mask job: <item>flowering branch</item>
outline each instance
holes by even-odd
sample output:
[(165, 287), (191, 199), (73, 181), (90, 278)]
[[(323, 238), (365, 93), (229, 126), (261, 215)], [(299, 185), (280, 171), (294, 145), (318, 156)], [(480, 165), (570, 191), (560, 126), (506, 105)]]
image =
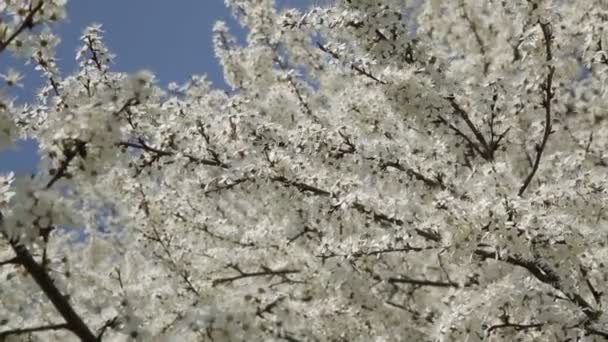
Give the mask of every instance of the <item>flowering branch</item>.
[(56, 309), (66, 321), (65, 326), (60, 328), (69, 330), (79, 337), (84, 342), (96, 342), (97, 340), (95, 336), (83, 320), (75, 311), (69, 302), (67, 297), (59, 291), (53, 280), (44, 268), (36, 262), (26, 247), (11, 239), (9, 242), (18, 260), (19, 264), (23, 266), (32, 277), (48, 298)]
[(502, 323), (504, 324), (499, 324), (493, 325), (487, 329), (488, 334), (489, 333), (495, 330), (502, 329), (511, 328), (520, 331), (524, 330), (540, 328), (544, 326), (546, 324), (544, 323), (533, 323), (527, 324), (507, 323)]
[(20, 35), (24, 29), (32, 29), (35, 25), (33, 19), (37, 12), (41, 10), (44, 4), (44, 0), (40, 0), (36, 6), (32, 7), (33, 1), (31, 2), (30, 7), (26, 16), (20, 24), (18, 28), (4, 41), (0, 41), (0, 53), (6, 49), (8, 45)]
[[(155, 148), (147, 144), (142, 138), (137, 138), (137, 143), (133, 142), (123, 141), (116, 144), (118, 146), (127, 147), (131, 148), (138, 149), (154, 154), (156, 159), (167, 156), (172, 156), (176, 155), (176, 152)], [(217, 166), (223, 168), (228, 168), (229, 165), (220, 161), (217, 154), (213, 154), (213, 159), (199, 158), (189, 154), (184, 155), (192, 162), (204, 165), (213, 166)]]
[(68, 168), (73, 159), (75, 159), (77, 156), (86, 157), (86, 142), (78, 139), (73, 139), (69, 140), (66, 140), (63, 145), (63, 153), (65, 158), (61, 161), (59, 167), (55, 169), (50, 169), (49, 171), (52, 177), (46, 185), (46, 189), (50, 189), (56, 182), (62, 178), (70, 178), (72, 175), (68, 172)]
[(454, 282), (447, 282), (430, 280), (422, 279), (416, 279), (410, 278), (406, 276), (402, 276), (398, 277), (392, 277), (388, 279), (388, 282), (392, 284), (408, 284), (418, 286), (446, 287), (451, 287), (458, 288), (461, 286)]
[(590, 321), (596, 321), (602, 312), (596, 309), (590, 304), (579, 294), (563, 288), (561, 277), (546, 263), (541, 260), (528, 260), (520, 257), (509, 255), (500, 256), (497, 252), (478, 249), (473, 253), (485, 260), (492, 259), (504, 262), (516, 266), (524, 268), (534, 276), (538, 280), (565, 294), (568, 300), (570, 301), (580, 308), (583, 313), (587, 316)]
[(288, 269), (273, 270), (265, 266), (262, 266), (262, 271), (252, 272), (245, 272), (240, 269), (237, 265), (229, 265), (228, 267), (233, 269), (238, 272), (238, 275), (230, 277), (220, 278), (214, 279), (212, 282), (212, 286), (216, 286), (220, 284), (229, 283), (239, 280), (252, 277), (281, 276), (283, 277), (290, 274), (300, 273), (300, 270)]
[[(359, 74), (371, 79), (377, 83), (379, 84), (383, 84), (383, 85), (387, 84), (386, 81), (381, 80), (379, 79), (368, 71), (365, 70), (361, 67), (353, 63), (350, 63), (350, 65), (351, 69), (355, 71)], [(322, 50), (323, 52), (327, 53), (337, 60), (341, 60), (341, 59), (337, 52), (333, 51), (328, 47), (318, 42), (317, 43), (318, 48)]]

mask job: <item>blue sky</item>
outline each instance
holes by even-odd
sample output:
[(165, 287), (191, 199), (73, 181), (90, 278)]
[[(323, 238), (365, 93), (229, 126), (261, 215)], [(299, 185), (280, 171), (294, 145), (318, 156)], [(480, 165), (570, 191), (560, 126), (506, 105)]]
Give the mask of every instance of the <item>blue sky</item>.
[[(216, 20), (225, 20), (237, 35), (242, 37), (246, 34), (231, 17), (222, 0), (105, 0), (101, 1), (83, 0), (68, 0), (68, 19), (54, 28), (62, 40), (57, 52), (63, 74), (68, 74), (76, 69), (75, 52), (80, 43), (79, 38), (84, 28), (91, 23), (101, 23), (105, 31), (106, 43), (112, 52), (117, 55), (114, 70), (127, 72), (148, 69), (153, 71), (164, 86), (171, 81), (184, 82), (193, 74), (207, 74), (216, 86), (224, 87), (222, 72), (213, 54), (212, 41), (212, 27)], [(19, 174), (34, 172), (37, 164), (36, 143), (32, 141), (20, 141), (14, 149), (0, 152), (0, 172), (14, 171)], [(24, 81), (24, 90), (19, 92), (17, 102), (22, 103), (31, 99), (40, 83), (37, 73), (28, 72)], [(308, 7), (312, 0), (275, 0), (279, 5), (287, 7)], [(0, 72), (5, 71), (7, 65), (16, 63), (8, 56), (0, 56)], [(27, 70), (19, 65), (20, 70)]]

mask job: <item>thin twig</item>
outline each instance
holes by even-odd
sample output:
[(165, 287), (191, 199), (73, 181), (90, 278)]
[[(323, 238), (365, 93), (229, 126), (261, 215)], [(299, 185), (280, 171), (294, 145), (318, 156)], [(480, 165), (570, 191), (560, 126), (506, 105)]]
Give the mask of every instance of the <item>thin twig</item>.
[(239, 280), (254, 277), (261, 277), (272, 276), (270, 277), (279, 276), (283, 276), (291, 274), (299, 273), (299, 270), (289, 269), (273, 270), (266, 267), (261, 267), (264, 269), (262, 271), (252, 272), (245, 272), (241, 270), (238, 266), (234, 265), (230, 265), (229, 267), (237, 271), (239, 275), (229, 277), (213, 279), (212, 286), (216, 286), (220, 284), (229, 283)]

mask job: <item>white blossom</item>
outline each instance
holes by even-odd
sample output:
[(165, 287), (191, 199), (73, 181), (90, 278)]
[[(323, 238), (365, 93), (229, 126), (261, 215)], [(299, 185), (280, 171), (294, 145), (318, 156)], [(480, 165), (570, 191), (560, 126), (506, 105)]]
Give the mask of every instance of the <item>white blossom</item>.
[[(95, 23), (84, 30), (76, 57), (79, 69), (71, 75), (61, 75), (53, 51), (59, 40), (48, 23), (65, 18), (65, 0), (0, 2), (0, 52), (11, 51), (35, 63), (48, 81), (35, 101), (19, 108), (5, 95), (0, 98), (0, 148), (20, 137), (35, 138), (39, 144), (41, 163), (33, 177), (0, 176), (0, 335), (37, 341), (280, 341), (500, 341), (603, 340), (608, 334), (604, 290), (608, 252), (606, 157), (606, 13), (599, 1), (455, 1), (339, 0), (305, 10), (275, 8), (272, 1), (226, 0), (236, 19), (250, 31), (242, 46), (223, 21), (214, 25), (214, 48), (231, 91), (216, 89), (207, 77), (195, 75), (183, 84), (171, 83), (165, 90), (146, 69), (132, 74), (113, 71), (114, 56), (104, 42), (104, 27)], [(0, 75), (7, 85), (19, 84), (19, 69)], [(32, 20), (11, 42), (6, 41), (30, 15)]]

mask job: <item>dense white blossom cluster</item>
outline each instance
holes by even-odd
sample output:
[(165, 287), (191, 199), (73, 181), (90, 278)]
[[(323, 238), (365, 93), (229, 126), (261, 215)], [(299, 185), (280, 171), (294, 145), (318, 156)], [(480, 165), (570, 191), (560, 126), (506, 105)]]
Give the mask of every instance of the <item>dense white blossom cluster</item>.
[[(605, 286), (608, 280), (608, 188), (607, 167), (608, 3), (600, 0), (429, 1), (381, 0), (339, 0), (305, 10), (276, 8), (272, 0), (225, 0), (249, 33), (245, 45), (239, 45), (224, 22), (214, 27), (215, 50), (231, 92), (217, 90), (203, 75), (162, 90), (148, 70), (130, 75), (112, 71), (113, 55), (105, 45), (100, 24), (85, 29), (77, 56), (79, 71), (67, 77), (58, 70), (53, 51), (59, 41), (47, 24), (65, 18), (65, 1), (53, 0), (0, 0), (0, 53), (13, 52), (36, 65), (48, 81), (35, 102), (20, 107), (6, 95), (0, 95), (0, 148), (23, 136), (38, 140), (42, 161), (34, 177), (0, 176), (0, 341), (608, 341)], [(21, 83), (18, 70), (0, 70), (4, 91)]]

